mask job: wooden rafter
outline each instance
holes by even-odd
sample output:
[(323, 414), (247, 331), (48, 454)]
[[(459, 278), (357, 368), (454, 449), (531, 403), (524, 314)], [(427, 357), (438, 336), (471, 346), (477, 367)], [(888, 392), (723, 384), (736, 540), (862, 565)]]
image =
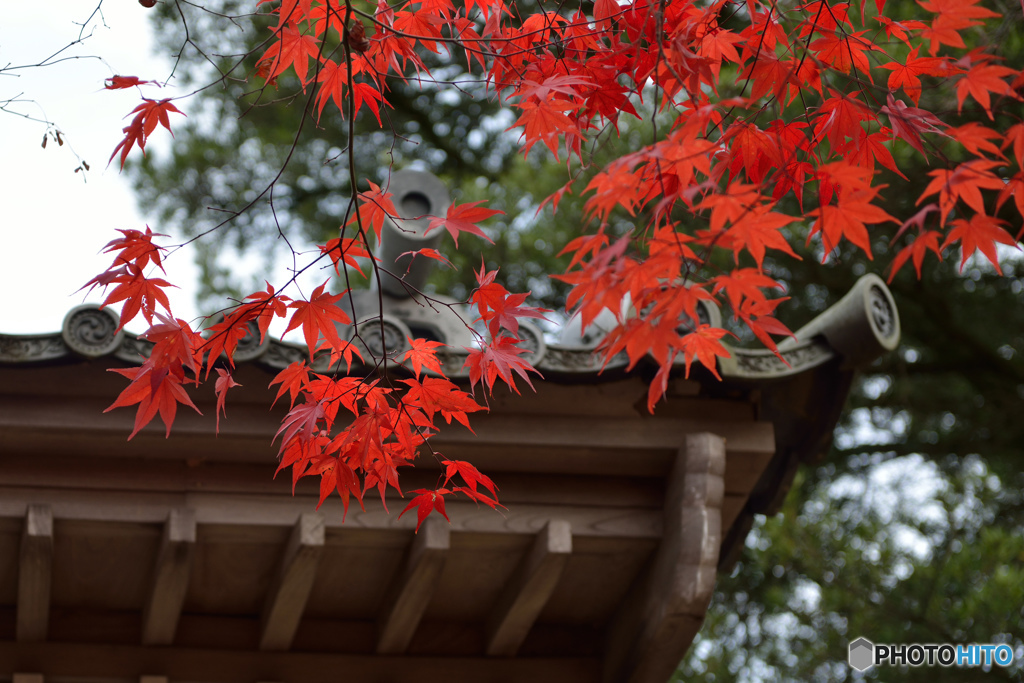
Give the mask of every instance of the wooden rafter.
[(487, 655), (514, 657), (554, 591), (572, 552), (572, 534), (570, 522), (552, 518), (536, 536), (532, 547), (505, 588), (490, 617), (487, 629)]
[(50, 506), (30, 504), (27, 509), (20, 547), (16, 636), (20, 642), (43, 641), (47, 638), (53, 566), (53, 515)]
[(152, 581), (143, 613), (142, 643), (152, 645), (169, 645), (173, 642), (188, 586), (196, 540), (196, 523), (194, 511), (186, 509), (171, 510), (165, 523), (160, 547), (154, 568)]
[(260, 649), (267, 651), (282, 651), (290, 649), (311, 591), (324, 546), (325, 532), (323, 515), (316, 513), (302, 513), (293, 527), (274, 580), (268, 593), (263, 613)]
[(450, 548), (450, 527), (445, 520), (432, 516), (425, 521), (416, 536), (409, 550), (402, 570), (390, 589), (378, 622), (378, 632), (377, 654), (400, 654), (405, 652), (432, 597)]

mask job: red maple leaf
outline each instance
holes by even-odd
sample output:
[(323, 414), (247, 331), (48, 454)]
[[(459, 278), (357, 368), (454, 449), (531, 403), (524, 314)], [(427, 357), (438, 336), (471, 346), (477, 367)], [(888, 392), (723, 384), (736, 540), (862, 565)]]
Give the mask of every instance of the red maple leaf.
[(685, 376), (688, 377), (692, 361), (695, 358), (710, 371), (716, 378), (721, 379), (717, 371), (717, 357), (729, 358), (732, 356), (719, 341), (723, 336), (730, 333), (724, 329), (711, 327), (705, 324), (700, 324), (696, 330), (683, 336), (681, 342), (681, 349), (684, 354), (685, 370)]
[(275, 317), (285, 317), (287, 313), (287, 303), (291, 298), (276, 293), (274, 288), (270, 283), (265, 281), (267, 289), (262, 292), (253, 293), (245, 298), (249, 303), (243, 305), (248, 314), (254, 315), (257, 321), (261, 336), (261, 343), (265, 340), (266, 334), (270, 324)]
[(892, 126), (894, 139), (898, 136), (906, 141), (915, 149), (927, 158), (920, 135), (925, 132), (944, 133), (941, 129), (945, 124), (928, 111), (914, 107), (909, 107), (901, 101), (895, 100), (889, 92), (887, 104), (879, 110), (888, 115)]
[(356, 215), (349, 220), (349, 225), (356, 223), (365, 229), (367, 225), (372, 227), (379, 242), (382, 228), (386, 217), (396, 218), (400, 215), (391, 198), (392, 194), (384, 191), (375, 183), (368, 181), (371, 190), (357, 194), (360, 202)]
[(117, 283), (117, 287), (105, 298), (101, 308), (124, 300), (120, 315), (119, 330), (134, 319), (140, 311), (146, 320), (151, 325), (159, 303), (169, 313), (169, 301), (163, 287), (175, 286), (160, 278), (145, 278), (139, 269), (133, 265), (128, 265), (125, 273), (114, 278), (113, 282)]
[(452, 204), (448, 207), (445, 218), (435, 217), (429, 222), (428, 232), (442, 226), (450, 233), (457, 249), (457, 241), (459, 232), (468, 232), (479, 236), (492, 243), (493, 242), (476, 224), (495, 215), (503, 214), (503, 211), (488, 209), (478, 206), (487, 200), (479, 201), (460, 205)]
[(132, 147), (137, 143), (144, 154), (145, 142), (156, 128), (158, 124), (164, 126), (173, 135), (169, 121), (169, 112), (185, 115), (173, 105), (170, 98), (157, 101), (144, 99), (143, 103), (137, 106), (129, 115), (136, 114), (131, 123), (123, 129), (125, 137), (115, 148), (107, 164), (121, 151), (121, 168), (123, 168), (126, 158)]
[(952, 222), (953, 228), (949, 233), (942, 245), (943, 250), (958, 241), (961, 245), (962, 254), (960, 268), (961, 272), (971, 255), (980, 250), (992, 264), (998, 273), (1002, 275), (996, 248), (996, 243), (1012, 246), (1016, 246), (1016, 240), (1001, 226), (1006, 225), (1006, 221), (988, 216), (983, 213), (977, 213), (968, 220), (962, 219), (957, 219)]
[(797, 218), (768, 210), (764, 207), (757, 207), (756, 211), (749, 211), (738, 220), (726, 233), (726, 238), (731, 242), (735, 260), (738, 264), (739, 252), (745, 248), (753, 257), (759, 269), (761, 269), (766, 251), (769, 248), (782, 251), (799, 260), (799, 256), (793, 251), (785, 237), (778, 231), (783, 227), (797, 220)]
[(108, 412), (116, 408), (139, 404), (133, 429), (128, 438), (130, 440), (159, 413), (166, 427), (165, 437), (169, 437), (172, 425), (176, 415), (177, 404), (182, 403), (201, 413), (188, 396), (182, 384), (183, 376), (164, 368), (160, 368), (146, 362), (142, 367), (117, 369), (110, 370), (133, 380), (104, 412)]
[(891, 70), (887, 85), (893, 92), (898, 88), (902, 87), (904, 91), (916, 105), (919, 101), (921, 93), (921, 82), (919, 77), (923, 75), (939, 75), (942, 71), (941, 66), (944, 62), (942, 58), (930, 57), (918, 57), (919, 46), (915, 48), (908, 54), (905, 65), (895, 61), (881, 64), (880, 67)]
[(436, 250), (431, 248), (422, 248), (418, 250), (405, 252), (399, 255), (400, 257), (408, 255), (412, 257), (410, 260), (410, 268), (413, 260), (418, 256), (423, 256), (440, 262), (450, 268), (455, 269), (454, 264), (442, 254)]
[(443, 348), (445, 344), (420, 338), (415, 339), (407, 338), (411, 348), (401, 357), (401, 362), (410, 362), (417, 379), (420, 375), (421, 369), (425, 368), (439, 374), (444, 374), (436, 354), (436, 349)]
[(294, 406), (295, 401), (305, 388), (309, 381), (309, 370), (304, 361), (295, 361), (290, 364), (284, 369), (276, 375), (274, 379), (269, 384), (268, 388), (276, 384), (281, 384), (279, 389), (272, 405), (287, 391), (290, 395), (291, 401), (290, 406)]
[(346, 65), (340, 65), (328, 59), (322, 63), (316, 80), (320, 85), (316, 95), (318, 110), (318, 122), (322, 114), (323, 110), (329, 100), (333, 100), (339, 111), (345, 112), (346, 103), (344, 92), (348, 85), (348, 71)]
[(972, 67), (957, 83), (958, 114), (961, 110), (964, 101), (969, 93), (983, 108), (990, 119), (994, 120), (989, 93), (1020, 99), (1004, 79), (1009, 76), (1016, 76), (1019, 72), (1004, 66), (981, 63)]
[(891, 272), (887, 282), (891, 282), (903, 264), (912, 259), (918, 277), (921, 277), (921, 267), (927, 251), (933, 251), (941, 262), (941, 249), (938, 241), (942, 234), (937, 231), (931, 230), (925, 230), (914, 239), (909, 245), (905, 247), (896, 255), (891, 266)]
[(866, 225), (890, 221), (898, 223), (899, 221), (879, 207), (871, 203), (881, 188), (875, 187), (867, 190), (860, 190), (840, 195), (837, 204), (821, 207), (811, 213), (817, 217), (808, 237), (821, 233), (824, 247), (823, 263), (844, 237), (863, 250), (869, 259), (873, 259), (871, 246)]
[(357, 116), (362, 105), (365, 103), (367, 107), (373, 114), (378, 122), (378, 125), (382, 125), (379, 109), (381, 104), (391, 107), (390, 103), (385, 99), (379, 90), (369, 83), (361, 82), (353, 82), (353, 110)]
[(291, 26), (285, 26), (278, 31), (279, 39), (272, 44), (260, 58), (257, 63), (257, 74), (268, 83), (274, 82), (276, 78), (289, 68), (293, 67), (304, 90), (308, 81), (307, 77), (310, 58), (317, 59), (321, 48), (315, 37), (311, 35), (306, 35)]
[(518, 103), (516, 106), (523, 110), (521, 116), (508, 130), (522, 126), (524, 127), (524, 141), (523, 146), (524, 156), (538, 142), (543, 142), (557, 159), (558, 155), (558, 142), (559, 136), (577, 137), (582, 135), (575, 123), (562, 112), (578, 109), (579, 104), (558, 98), (547, 101), (539, 102), (532, 100)]
[(512, 374), (514, 372), (524, 379), (532, 390), (533, 386), (526, 372), (542, 374), (519, 356), (528, 351), (516, 345), (519, 339), (502, 335), (479, 349), (467, 349), (469, 355), (463, 367), (469, 367), (471, 384), (472, 388), (479, 382), (485, 383), (489, 391), (493, 391), (494, 381), (500, 377), (514, 392), (519, 393)]
[(219, 433), (219, 418), (222, 412), (226, 415), (226, 409), (225, 404), (227, 390), (233, 387), (241, 385), (234, 380), (230, 372), (221, 368), (216, 368), (219, 377), (215, 382), (215, 393), (217, 398), (216, 407), (216, 432)]
[(494, 499), (498, 498), (497, 488), (491, 479), (479, 472), (477, 468), (469, 462), (463, 461), (444, 460), (440, 463), (446, 466), (445, 477), (445, 486), (448, 486), (454, 476), (461, 476), (468, 486), (473, 492), (477, 491), (479, 485), (482, 485), (490, 491)]
[(141, 80), (137, 77), (133, 76), (124, 76), (116, 75), (106, 79), (104, 88), (108, 90), (115, 90), (122, 89), (149, 84), (156, 84), (156, 81), (148, 80)]
[(441, 488), (434, 490), (418, 489), (410, 492), (420, 494), (413, 498), (405, 508), (399, 515), (399, 518), (411, 509), (415, 507), (417, 510), (417, 521), (416, 530), (417, 534), (420, 527), (429, 514), (435, 510), (450, 522), (445, 510), (444, 500), (443, 496), (451, 493), (451, 491), (445, 488)]
[(364, 274), (357, 259), (362, 258), (374, 258), (359, 239), (340, 237), (329, 240), (325, 245), (318, 246), (321, 253), (329, 256), (337, 274), (341, 274), (342, 264), (353, 267), (362, 275)]
[(999, 149), (1005, 149), (1012, 145), (1015, 158), (1019, 166), (1024, 167), (1024, 123), (1018, 123), (1009, 128), (1005, 134), (1004, 141)]
[(416, 379), (400, 380), (410, 387), (404, 400), (406, 404), (421, 408), (431, 422), (436, 412), (440, 412), (449, 425), (453, 417), (471, 431), (467, 413), (483, 410), (483, 407), (476, 403), (470, 395), (460, 390), (454, 383), (442, 378), (425, 377), (421, 380)]
[[(997, 202), (997, 208), (1001, 208), (1004, 203), (1012, 196), (1019, 214), (1024, 217), (1024, 171), (1020, 171), (1006, 181), (1006, 185), (1000, 193)], [(1024, 225), (1021, 230), (1017, 235), (1018, 240), (1024, 232)]]
[(326, 418), (322, 401), (314, 400), (306, 393), (306, 401), (293, 406), (282, 422), (281, 426), (274, 436), (274, 441), (283, 434), (283, 438), (281, 450), (282, 455), (293, 439), (309, 443), (320, 434), (319, 422)]
[(1004, 189), (1005, 183), (990, 170), (999, 166), (1000, 162), (985, 160), (971, 160), (958, 165), (954, 170), (938, 169), (928, 173), (934, 178), (925, 189), (917, 201), (919, 203), (932, 194), (938, 193), (941, 219), (941, 224), (945, 225), (946, 219), (960, 198), (978, 213), (985, 213), (984, 200), (981, 193), (981, 189), (1000, 190)]
[(522, 305), (530, 293), (511, 294), (501, 288), (503, 294), (496, 296), (488, 296), (484, 293), (498, 286), (491, 284), (476, 290), (471, 298), (472, 303), (476, 304), (481, 314), (481, 319), (485, 321), (492, 336), (496, 336), (503, 327), (515, 336), (519, 333), (519, 318), (546, 319), (544, 314), (550, 312), (548, 309)]
[(167, 235), (152, 232), (147, 224), (145, 233), (132, 229), (117, 229), (124, 236), (108, 242), (103, 249), (103, 253), (120, 252), (115, 258), (110, 268), (128, 263), (132, 263), (140, 269), (145, 269), (151, 262), (163, 270), (161, 252), (167, 249), (152, 243), (153, 237), (166, 237)]
[(336, 304), (349, 290), (333, 295), (323, 292), (329, 282), (325, 282), (314, 290), (308, 301), (294, 301), (287, 306), (296, 309), (284, 333), (301, 326), (304, 337), (311, 357), (321, 344), (318, 340), (321, 335), (332, 350), (342, 350), (347, 344), (338, 334), (336, 323), (343, 325), (351, 325), (351, 318)]

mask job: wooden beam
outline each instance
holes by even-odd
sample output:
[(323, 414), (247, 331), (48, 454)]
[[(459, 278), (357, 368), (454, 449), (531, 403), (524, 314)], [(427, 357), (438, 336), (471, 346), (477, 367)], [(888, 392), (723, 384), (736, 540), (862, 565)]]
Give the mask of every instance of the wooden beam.
[(702, 624), (713, 590), (721, 538), (721, 509), (724, 495), (725, 443), (723, 438), (709, 433), (687, 435), (685, 447), (680, 450), (669, 478), (665, 504), (665, 532), (651, 567), (644, 578), (636, 583), (611, 621), (606, 645), (604, 680), (609, 683), (664, 683), (676, 668)]
[(598, 659), (537, 657), (506, 660), (475, 657), (390, 656), (292, 652), (261, 652), (249, 650), (135, 646), (92, 643), (16, 643), (0, 641), (0, 671), (25, 670), (42, 672), (46, 677), (86, 679), (137, 679), (143, 672), (160, 671), (172, 681), (205, 681), (211, 683), (252, 683), (256, 681), (281, 681), (285, 683), (337, 683), (340, 671), (353, 681), (397, 681), (414, 680), (418, 683), (450, 683), (454, 681), (525, 681), (531, 683), (592, 683), (599, 678), (600, 664)]
[(12, 683), (44, 683), (44, 678), (42, 674), (36, 673), (14, 673), (12, 676)]
[(506, 585), (489, 619), (487, 630), (487, 655), (514, 657), (557, 586), (572, 551), (572, 535), (570, 522), (553, 518), (537, 535), (530, 551), (523, 559), (512, 578)]
[(139, 677), (139, 683), (169, 683), (169, 679), (165, 676), (147, 675), (143, 675)]
[(302, 513), (293, 527), (276, 575), (266, 599), (262, 618), (261, 651), (284, 651), (290, 648), (305, 609), (306, 603), (310, 594), (324, 546), (325, 534), (324, 516), (318, 513)]
[[(497, 458), (488, 455), (487, 468), (492, 471), (529, 471), (538, 467), (552, 473), (593, 472), (586, 458), (563, 459), (534, 456), (532, 448), (591, 449), (603, 452), (604, 474), (645, 475), (666, 473), (657, 457), (651, 462), (651, 450), (676, 450), (683, 434), (711, 431), (728, 439), (730, 450), (753, 452), (774, 450), (774, 442), (766, 443), (764, 436), (771, 433), (771, 424), (741, 419), (727, 411), (720, 418), (656, 418), (645, 420), (643, 429), (637, 429), (636, 416), (567, 416), (554, 411), (540, 415), (479, 414), (472, 420), (475, 434), (456, 426), (445, 427), (434, 438), (447, 455), (450, 445), (485, 453), (484, 445), (508, 445), (516, 457), (504, 454)], [(100, 415), (108, 399), (63, 398), (49, 395), (0, 397), (0, 425), (8, 442), (27, 452), (62, 452), (59, 446), (71, 436), (88, 444), (91, 455), (131, 454), (121, 446), (120, 433), (133, 427), (134, 415), (124, 410)], [(194, 446), (195, 454), (216, 461), (262, 462), (274, 452), (268, 444), (277, 424), (262, 410), (241, 405), (221, 430), (219, 442), (208, 441), (212, 425), (197, 415), (182, 413), (175, 421), (176, 442), (166, 442), (159, 430), (144, 431), (137, 436), (151, 457), (181, 460), (181, 442)], [(636, 452), (628, 460), (618, 457), (624, 447)]]
[[(317, 496), (251, 495), (216, 493), (191, 493), (183, 494), (55, 489), (25, 489), (13, 486), (0, 486), (0, 517), (22, 517), (27, 503), (42, 502), (49, 504), (60, 519), (157, 524), (165, 522), (171, 510), (184, 507), (194, 510), (198, 525), (222, 527), (291, 527), (298, 515), (316, 507)], [(445, 505), (453, 532), (517, 534), (536, 534), (551, 518), (563, 518), (571, 523), (574, 536), (659, 539), (662, 535), (663, 513), (659, 509), (640, 507), (575, 506), (544, 504), (518, 504), (502, 514), (471, 502), (453, 501)], [(337, 530), (364, 529), (412, 531), (417, 523), (414, 515), (399, 516), (385, 511), (379, 499), (366, 498), (364, 510), (352, 507), (345, 518), (341, 504), (325, 504), (321, 511), (328, 529)]]
[(28, 504), (21, 541), (19, 566), (16, 635), (18, 642), (45, 641), (47, 636), (53, 563), (53, 510), (47, 505)]
[(194, 511), (187, 509), (175, 509), (170, 511), (164, 526), (163, 535), (156, 561), (149, 593), (143, 612), (142, 644), (147, 645), (169, 645), (173, 642), (188, 586), (196, 540), (196, 521)]
[(390, 589), (378, 622), (378, 635), (377, 654), (400, 654), (405, 652), (431, 599), (447, 558), (450, 547), (450, 526), (446, 520), (433, 516), (427, 519), (417, 534), (408, 552), (403, 569)]

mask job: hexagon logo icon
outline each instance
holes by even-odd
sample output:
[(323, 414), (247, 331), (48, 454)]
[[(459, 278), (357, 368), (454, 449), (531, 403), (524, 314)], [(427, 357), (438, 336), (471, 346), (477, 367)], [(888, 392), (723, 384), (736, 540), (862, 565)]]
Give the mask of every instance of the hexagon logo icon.
[(851, 667), (858, 671), (863, 671), (871, 667), (874, 662), (874, 644), (861, 636), (849, 644), (849, 651), (848, 660)]

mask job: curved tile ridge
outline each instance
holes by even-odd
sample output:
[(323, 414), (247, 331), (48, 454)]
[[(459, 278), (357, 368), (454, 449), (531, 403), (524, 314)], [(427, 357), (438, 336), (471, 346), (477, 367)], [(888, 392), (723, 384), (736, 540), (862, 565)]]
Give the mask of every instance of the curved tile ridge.
[[(884, 282), (874, 274), (862, 277), (846, 296), (779, 345), (779, 355), (765, 349), (728, 348), (732, 357), (720, 359), (720, 372), (725, 379), (766, 380), (788, 377), (814, 368), (839, 356), (848, 368), (862, 367), (881, 355), (896, 348), (900, 337), (900, 323), (894, 300)], [(91, 359), (112, 356), (129, 363), (139, 363), (150, 354), (152, 343), (117, 328), (118, 318), (112, 311), (87, 304), (70, 310), (59, 334), (35, 335), (0, 335), (0, 363), (16, 365), (57, 362), (81, 358)], [(595, 352), (594, 345), (570, 345), (546, 342), (541, 330), (526, 320), (519, 325), (528, 352), (525, 356), (541, 373), (575, 377), (596, 376), (603, 370), (622, 370), (629, 365), (624, 353), (606, 361), (601, 353)], [(402, 319), (383, 314), (380, 323), (365, 324), (354, 342), (368, 363), (383, 359), (385, 353), (392, 364), (406, 352), (409, 332)], [(258, 364), (278, 370), (307, 357), (306, 346), (269, 338), (260, 343), (256, 329), (238, 345), (235, 362)], [(451, 378), (466, 378), (469, 372), (464, 366), (468, 351), (452, 348), (440, 356), (444, 372)], [(327, 354), (318, 354), (312, 366), (318, 371), (329, 370)], [(681, 355), (675, 365), (685, 365)]]

